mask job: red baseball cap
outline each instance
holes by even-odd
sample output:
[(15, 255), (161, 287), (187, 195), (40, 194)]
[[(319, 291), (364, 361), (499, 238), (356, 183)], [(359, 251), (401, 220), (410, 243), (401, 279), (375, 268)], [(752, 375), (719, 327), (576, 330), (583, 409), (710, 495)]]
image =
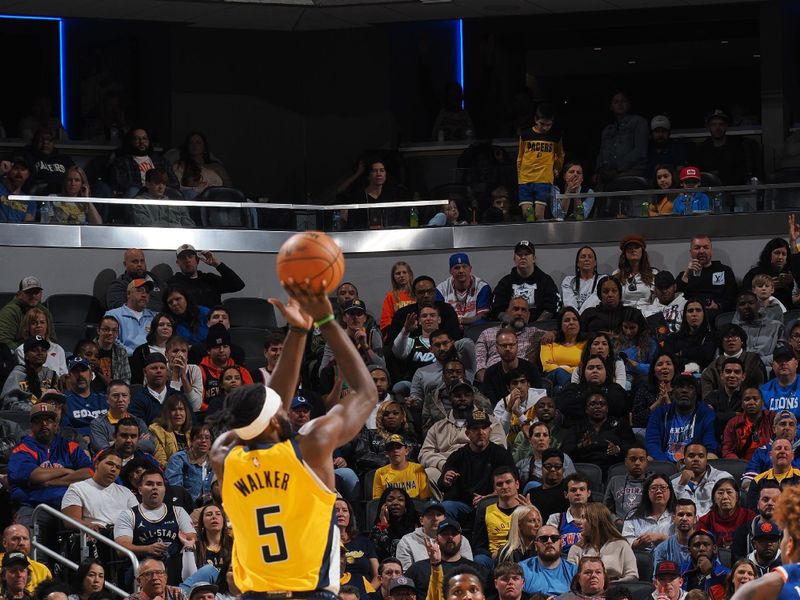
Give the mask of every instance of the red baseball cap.
[(691, 166), (688, 166), (681, 169), (679, 177), (680, 181), (684, 181), (690, 179), (701, 180), (701, 173), (699, 168)]

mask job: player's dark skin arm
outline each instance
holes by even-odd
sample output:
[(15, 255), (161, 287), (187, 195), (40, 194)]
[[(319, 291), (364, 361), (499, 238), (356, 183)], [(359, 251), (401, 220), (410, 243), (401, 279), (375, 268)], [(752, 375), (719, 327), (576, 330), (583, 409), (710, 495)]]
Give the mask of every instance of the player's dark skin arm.
[[(304, 354), (306, 339), (306, 334), (294, 331), (290, 328), (284, 342), (284, 346), (269, 385), (280, 396), (284, 410), (288, 410), (297, 387)], [(290, 297), (286, 305), (274, 298), (270, 298), (269, 302), (276, 307), (290, 326), (302, 329), (310, 329), (314, 326), (312, 317), (302, 310), (295, 299)]]
[(750, 581), (738, 589), (731, 600), (774, 600), (779, 596), (784, 583), (783, 578), (778, 572), (771, 572), (757, 579)]

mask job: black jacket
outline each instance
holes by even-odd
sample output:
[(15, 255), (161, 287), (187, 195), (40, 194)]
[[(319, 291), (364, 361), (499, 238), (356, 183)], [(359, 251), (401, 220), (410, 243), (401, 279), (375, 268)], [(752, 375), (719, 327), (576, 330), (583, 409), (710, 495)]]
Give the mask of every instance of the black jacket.
[(491, 312), (496, 317), (507, 310), (509, 302), (514, 296), (522, 296), (527, 298), (530, 309), (530, 315), (529, 322), (536, 321), (545, 310), (555, 316), (560, 304), (560, 297), (559, 292), (552, 278), (542, 270), (535, 266), (532, 274), (526, 278), (522, 278), (514, 266), (509, 274), (501, 278), (494, 290)]
[(220, 274), (198, 271), (196, 278), (190, 278), (179, 271), (167, 280), (168, 285), (180, 285), (194, 300), (196, 304), (210, 308), (220, 304), (222, 294), (237, 292), (245, 288), (245, 282), (229, 267), (222, 262), (216, 267)]
[[(683, 278), (684, 271), (680, 272), (676, 278), (677, 292), (683, 292), (686, 299), (700, 299), (706, 307), (709, 300), (715, 301), (719, 306), (720, 312), (729, 312), (735, 310), (735, 304), (737, 292), (736, 278), (732, 268), (717, 261), (712, 261), (708, 266), (701, 269), (699, 276), (688, 275), (688, 283), (684, 283)], [(747, 287), (742, 289), (751, 289)]]

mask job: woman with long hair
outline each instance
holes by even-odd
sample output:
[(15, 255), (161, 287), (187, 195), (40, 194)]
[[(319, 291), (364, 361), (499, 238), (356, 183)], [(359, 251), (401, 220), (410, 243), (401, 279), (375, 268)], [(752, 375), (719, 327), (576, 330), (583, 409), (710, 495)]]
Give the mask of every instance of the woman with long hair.
[(735, 532), (742, 526), (752, 521), (756, 515), (752, 510), (741, 505), (740, 491), (739, 486), (733, 478), (727, 477), (717, 481), (712, 489), (712, 510), (699, 518), (696, 528), (710, 531), (715, 534), (717, 546), (726, 548), (731, 546)]
[(581, 315), (581, 330), (588, 333), (602, 331), (610, 334), (618, 327), (624, 307), (622, 300), (623, 294), (622, 285), (616, 277), (604, 276), (599, 279), (597, 286), (597, 293), (598, 303), (584, 310)]
[(149, 427), (155, 447), (154, 456), (162, 468), (166, 466), (169, 458), (178, 451), (187, 449), (191, 441), (192, 417), (191, 409), (185, 398), (180, 394), (174, 394), (169, 396), (164, 400), (159, 415)]
[[(543, 477), (542, 468), (542, 454), (547, 448), (551, 447), (552, 439), (549, 426), (545, 423), (536, 421), (527, 430), (529, 434), (529, 442), (531, 450), (531, 455), (518, 461), (516, 465), (520, 479), (520, 485), (524, 495), (527, 490), (527, 484), (541, 482)], [(575, 472), (575, 466), (570, 457), (565, 454), (563, 468), (565, 478)], [(522, 436), (526, 430), (522, 429)]]
[(136, 348), (130, 358), (131, 372), (131, 384), (143, 384), (143, 371), (147, 357), (152, 351), (166, 356), (166, 345), (168, 339), (173, 336), (175, 326), (173, 317), (165, 312), (160, 312), (155, 316), (151, 322), (149, 331), (146, 337), (146, 342)]
[(416, 301), (412, 293), (411, 286), (414, 276), (411, 266), (406, 261), (398, 261), (393, 264), (390, 271), (390, 289), (386, 294), (384, 299), (381, 313), (379, 326), (384, 335), (391, 324), (392, 319), (396, 311), (406, 305), (414, 303)]
[(556, 394), (571, 381), (572, 372), (580, 364), (584, 343), (584, 336), (581, 331), (579, 311), (575, 308), (570, 306), (566, 306), (558, 312), (556, 332), (554, 342), (547, 344), (542, 344), (540, 348), (540, 360), (545, 377), (553, 383), (553, 393)]
[(606, 506), (598, 502), (590, 502), (584, 507), (583, 528), (580, 540), (570, 548), (567, 559), (578, 565), (583, 557), (600, 557), (607, 570), (608, 579), (612, 581), (633, 581), (638, 580), (638, 574), (636, 559), (629, 543), (620, 533), (614, 523), (612, 515)]
[(88, 558), (81, 563), (74, 577), (74, 582), (72, 586), (73, 593), (68, 596), (68, 600), (87, 600), (93, 594), (104, 589), (105, 581), (105, 569), (102, 563), (93, 558)]
[(586, 402), (590, 393), (599, 390), (605, 397), (608, 403), (609, 417), (627, 421), (628, 417), (627, 395), (623, 387), (617, 384), (612, 379), (613, 358), (604, 358), (599, 355), (591, 355), (584, 364), (579, 383), (567, 385), (556, 398), (556, 403), (563, 416), (563, 427), (568, 428), (583, 422), (586, 416)]
[(704, 304), (696, 299), (688, 299), (684, 306), (682, 315), (682, 322), (679, 330), (667, 336), (664, 343), (664, 349), (688, 367), (693, 363), (696, 367), (692, 366), (689, 372), (699, 372), (706, 368), (714, 359), (717, 345), (712, 325), (709, 320)]
[(368, 537), (360, 532), (352, 506), (348, 501), (342, 498), (337, 498), (334, 505), (336, 523), (340, 533), (340, 539), (345, 555), (347, 572), (352, 576), (350, 583), (362, 589), (366, 586), (361, 581), (369, 582), (373, 588), (377, 589), (381, 583), (378, 573), (379, 560), (374, 546)]
[(198, 515), (196, 531), (197, 535), (194, 552), (196, 566), (200, 568), (208, 563), (220, 569), (230, 558), (232, 547), (232, 540), (227, 525), (227, 518), (220, 503), (212, 501), (201, 508)]
[(32, 405), (38, 403), (44, 390), (58, 388), (58, 376), (51, 368), (44, 366), (50, 345), (48, 341), (43, 338), (30, 338), (23, 343), (24, 362), (15, 366), (9, 374), (0, 392), (3, 410), (30, 412)]
[[(239, 365), (232, 365), (222, 369), (220, 373), (220, 385), (221, 393), (214, 397), (209, 399), (206, 411), (206, 418), (220, 411), (224, 407), (227, 396), (234, 390), (240, 387), (244, 384)], [(222, 432), (218, 431), (216, 427), (212, 428), (215, 436)]]
[(180, 158), (173, 166), (173, 170), (182, 188), (191, 188), (197, 195), (208, 187), (231, 186), (232, 182), (228, 173), (222, 163), (212, 157), (207, 138), (202, 132), (194, 131), (186, 135), (180, 148)]
[[(39, 335), (48, 341), (50, 345), (44, 365), (54, 371), (60, 376), (68, 374), (65, 352), (62, 346), (53, 341), (49, 334), (51, 328), (48, 313), (36, 306), (28, 309), (22, 317), (16, 339), (26, 340)], [(20, 365), (24, 362), (24, 344), (20, 344), (16, 349), (17, 360)]]
[(677, 176), (673, 165), (663, 164), (657, 164), (654, 170), (654, 183), (656, 188), (663, 190), (662, 194), (657, 197), (654, 201), (650, 203), (649, 214), (651, 217), (656, 216), (671, 215), (673, 211), (673, 203), (675, 198), (679, 193), (676, 189)]
[(174, 320), (174, 333), (183, 337), (191, 344), (205, 342), (208, 331), (207, 319), (209, 308), (197, 305), (188, 293), (180, 286), (170, 285), (163, 294), (164, 312)]
[(674, 357), (668, 351), (660, 350), (651, 361), (646, 384), (640, 385), (636, 388), (631, 411), (631, 422), (633, 428), (646, 428), (651, 413), (662, 405), (671, 403), (672, 382), (674, 378), (681, 370)]
[(515, 508), (511, 515), (508, 539), (507, 543), (499, 549), (495, 557), (496, 564), (508, 561), (518, 563), (525, 559), (536, 555), (535, 540), (537, 531), (544, 523), (539, 509), (532, 505), (520, 505)]
[(658, 349), (657, 344), (650, 332), (649, 325), (640, 310), (628, 306), (623, 313), (619, 329), (615, 331), (615, 352), (624, 361), (626, 368), (626, 390), (634, 389), (634, 382), (648, 373), (650, 368), (650, 363)]
[(594, 333), (589, 334), (583, 348), (579, 365), (572, 373), (571, 378), (571, 383), (580, 383), (586, 362), (591, 355), (597, 355), (610, 362), (610, 371), (613, 375), (613, 381), (623, 387), (626, 381), (626, 371), (624, 362), (613, 354), (614, 342), (610, 332), (605, 332), (599, 331)]
[[(99, 225), (103, 223), (102, 217), (95, 207), (93, 203), (57, 202), (52, 202), (52, 215), (51, 222), (67, 224), (88, 224)], [(61, 195), (66, 197), (79, 198), (85, 198), (92, 197), (88, 177), (82, 168), (75, 166), (71, 166), (66, 169), (62, 186)]]
[(577, 252), (575, 260), (574, 275), (566, 275), (561, 283), (562, 303), (563, 307), (574, 307), (580, 314), (587, 308), (598, 305), (599, 299), (596, 293), (598, 282), (603, 275), (598, 274), (598, 262), (595, 250), (590, 246), (582, 246)]
[(412, 500), (406, 491), (400, 488), (386, 488), (378, 501), (378, 512), (370, 534), (370, 538), (375, 546), (379, 559), (395, 555), (397, 545), (403, 536), (414, 531), (419, 524), (419, 516)]
[(357, 458), (358, 470), (365, 471), (376, 469), (389, 463), (385, 453), (385, 447), (391, 435), (401, 435), (409, 451), (408, 458), (411, 462), (416, 460), (420, 449), (420, 445), (405, 408), (402, 403), (395, 400), (387, 400), (378, 405), (376, 417), (376, 429), (372, 430), (364, 426), (355, 441), (355, 449), (354, 453)]
[(622, 534), (628, 541), (634, 550), (652, 551), (655, 546), (669, 536), (672, 525), (672, 517), (675, 511), (676, 500), (673, 488), (667, 476), (661, 474), (653, 473), (645, 480), (642, 490), (642, 498), (640, 504), (625, 520), (623, 524)]
[(622, 239), (619, 245), (621, 252), (618, 263), (618, 269), (611, 274), (622, 284), (622, 301), (624, 305), (639, 308), (647, 306), (651, 303), (654, 285), (654, 277), (658, 270), (651, 267), (646, 249), (646, 242), (640, 234), (629, 234)]
[(792, 298), (792, 293), (795, 282), (789, 266), (789, 257), (793, 254), (786, 239), (780, 238), (774, 238), (766, 243), (759, 256), (757, 264), (746, 273), (742, 280), (740, 290), (751, 290), (753, 277), (758, 274), (764, 274), (769, 276), (773, 279), (774, 289), (773, 296), (782, 303), (787, 309), (791, 309), (794, 305)]
[(758, 569), (754, 563), (749, 558), (743, 558), (736, 561), (732, 566), (726, 581), (725, 593), (724, 600), (730, 600), (742, 585), (759, 577)]
[(194, 425), (190, 431), (190, 443), (187, 449), (177, 451), (169, 457), (164, 472), (165, 477), (170, 485), (183, 487), (190, 495), (197, 505), (202, 505), (210, 498), (213, 473), (209, 459), (209, 453), (213, 440), (212, 432), (207, 425)]

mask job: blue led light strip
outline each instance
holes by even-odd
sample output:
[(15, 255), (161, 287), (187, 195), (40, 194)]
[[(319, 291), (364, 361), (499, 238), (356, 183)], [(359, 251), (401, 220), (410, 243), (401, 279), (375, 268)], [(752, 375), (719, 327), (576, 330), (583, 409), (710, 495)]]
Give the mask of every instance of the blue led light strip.
[(57, 21), (59, 34), (59, 68), (60, 110), (60, 121), (66, 130), (68, 130), (66, 119), (67, 114), (66, 93), (65, 60), (65, 39), (64, 30), (65, 26), (63, 18), (58, 17), (38, 16), (14, 15), (0, 14), (0, 19), (34, 20), (51, 21)]
[(464, 91), (464, 59), (463, 28), (463, 19), (458, 19), (456, 22), (456, 67), (457, 71), (456, 78)]

